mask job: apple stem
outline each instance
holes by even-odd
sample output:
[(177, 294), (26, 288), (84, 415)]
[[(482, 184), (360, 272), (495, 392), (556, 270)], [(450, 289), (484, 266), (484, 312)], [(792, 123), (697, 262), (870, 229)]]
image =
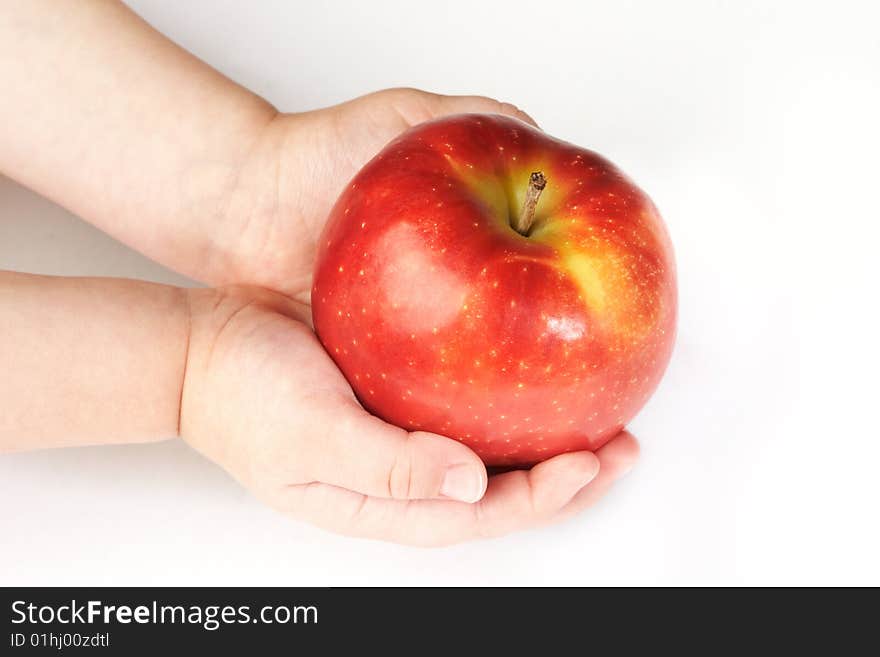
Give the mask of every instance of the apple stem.
[(546, 178), (542, 172), (534, 172), (530, 175), (528, 188), (525, 197), (522, 209), (512, 226), (517, 232), (524, 236), (528, 236), (533, 223), (537, 204), (542, 192), (546, 186), (547, 182)]

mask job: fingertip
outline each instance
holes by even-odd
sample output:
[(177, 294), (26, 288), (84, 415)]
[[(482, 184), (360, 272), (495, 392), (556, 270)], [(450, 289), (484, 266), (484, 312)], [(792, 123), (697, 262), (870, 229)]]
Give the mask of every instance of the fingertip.
[(637, 463), (640, 455), (640, 445), (636, 438), (627, 431), (622, 431), (604, 446), (598, 450), (596, 454), (603, 469), (614, 473), (616, 479), (629, 473)]
[(475, 452), (460, 442), (444, 436), (427, 432), (413, 432), (411, 438), (422, 442), (434, 456), (437, 466), (443, 469), (439, 491), (442, 497), (468, 503), (475, 503), (484, 497), (488, 485), (488, 474), (484, 463)]
[(487, 485), (487, 478), (485, 474), (485, 469), (479, 469), (468, 463), (460, 463), (449, 466), (444, 473), (440, 489), (441, 495), (446, 498), (467, 503), (474, 503), (483, 498)]
[[(536, 491), (536, 496), (541, 497), (544, 509), (558, 509), (565, 505), (581, 490), (590, 484), (598, 475), (601, 469), (601, 462), (594, 453), (586, 451), (563, 454), (552, 458), (535, 466), (530, 473), (532, 484)], [(538, 490), (542, 492), (537, 496)]]
[(572, 473), (571, 482), (576, 486), (578, 490), (591, 482), (598, 474), (601, 468), (601, 463), (599, 459), (593, 452), (585, 451), (573, 452), (564, 455), (566, 466)]
[(501, 104), (502, 108), (502, 113), (511, 115), (531, 125), (536, 128), (540, 129), (540, 128), (536, 121), (526, 112), (517, 106), (511, 103), (505, 102)]
[(590, 480), (594, 479), (599, 473), (601, 469), (601, 462), (594, 452), (581, 452), (586, 462), (590, 465), (592, 474)]

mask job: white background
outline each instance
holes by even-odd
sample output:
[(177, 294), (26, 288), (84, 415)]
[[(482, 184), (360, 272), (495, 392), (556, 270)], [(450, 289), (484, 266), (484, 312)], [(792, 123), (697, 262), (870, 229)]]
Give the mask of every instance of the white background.
[[(178, 441), (149, 446), (71, 449), (0, 457), (0, 584), (354, 585), (361, 584), (880, 584), (878, 377), (878, 190), (880, 186), (880, 44), (875, 3), (661, 2), (264, 2), (140, 0), (131, 4), (161, 31), (286, 111), (328, 105), (382, 87), (408, 85), (449, 93), (479, 93), (518, 103), (551, 134), (603, 152), (650, 192), (669, 224), (679, 262), (681, 314), (677, 348), (662, 387), (631, 427), (643, 442), (643, 460), (600, 506), (566, 525), (441, 550), (422, 550), (336, 537), (293, 522), (262, 507), (221, 472)], [(0, 178), (0, 268), (49, 273), (129, 276), (174, 283), (186, 283), (15, 184)]]

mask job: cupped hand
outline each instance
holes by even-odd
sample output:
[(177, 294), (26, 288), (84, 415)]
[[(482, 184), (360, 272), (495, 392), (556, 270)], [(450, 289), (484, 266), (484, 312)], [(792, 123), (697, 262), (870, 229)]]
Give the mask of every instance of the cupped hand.
[(190, 291), (191, 335), (181, 405), (180, 431), (185, 441), (219, 464), (267, 504), (290, 515), (338, 533), (417, 545), (444, 545), (480, 537), (491, 537), (559, 520), (593, 504), (633, 465), (639, 452), (635, 439), (625, 431), (597, 452), (578, 452), (558, 456), (531, 468), (488, 477), (484, 465), (470, 449), (455, 440), (424, 432), (406, 432), (363, 411), (345, 380), (321, 346), (310, 327), (309, 307), (281, 294), (241, 287)]
[(564, 518), (594, 503), (637, 460), (638, 444), (626, 431), (596, 453), (580, 452), (555, 457), (527, 471), (514, 471), (489, 477), (480, 459), (464, 445), (446, 437), (396, 428), (365, 412), (312, 331), (309, 295), (316, 245), (328, 213), (345, 184), (382, 147), (411, 126), (447, 114), (471, 112), (504, 113), (534, 124), (531, 118), (513, 105), (478, 96), (443, 96), (410, 89), (394, 89), (371, 94), (334, 107), (301, 114), (279, 114), (256, 141), (241, 170), (214, 239), (218, 255), (211, 256), (204, 278), (217, 285), (249, 283), (281, 294), (245, 287), (193, 292), (193, 332), (181, 413), (181, 433), (192, 445), (217, 462), (270, 506), (339, 533), (423, 545), (447, 544), (483, 536), (494, 536)]
[(333, 203), (358, 170), (392, 140), (412, 126), (444, 115), (473, 112), (506, 114), (534, 124), (533, 120), (514, 105), (479, 96), (445, 96), (412, 89), (387, 89), (327, 108), (299, 114), (280, 114), (270, 122), (254, 145), (241, 168), (214, 240), (217, 252), (213, 265), (203, 277), (213, 284), (247, 283), (273, 289), (307, 302), (315, 256), (315, 246)]

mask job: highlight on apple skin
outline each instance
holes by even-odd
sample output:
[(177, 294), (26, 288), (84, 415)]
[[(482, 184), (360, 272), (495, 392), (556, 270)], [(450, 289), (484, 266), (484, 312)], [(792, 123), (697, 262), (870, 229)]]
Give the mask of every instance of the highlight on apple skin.
[(566, 451), (598, 449), (628, 423), (656, 389), (672, 353), (677, 313), (676, 275), (672, 248), (665, 226), (650, 198), (612, 164), (595, 153), (551, 137), (522, 121), (499, 115), (464, 114), (417, 125), (392, 142), (356, 175), (335, 204), (320, 242), (312, 292), (313, 321), (320, 340), (368, 411), (405, 429), (431, 431), (466, 443), (489, 465), (529, 465)]

